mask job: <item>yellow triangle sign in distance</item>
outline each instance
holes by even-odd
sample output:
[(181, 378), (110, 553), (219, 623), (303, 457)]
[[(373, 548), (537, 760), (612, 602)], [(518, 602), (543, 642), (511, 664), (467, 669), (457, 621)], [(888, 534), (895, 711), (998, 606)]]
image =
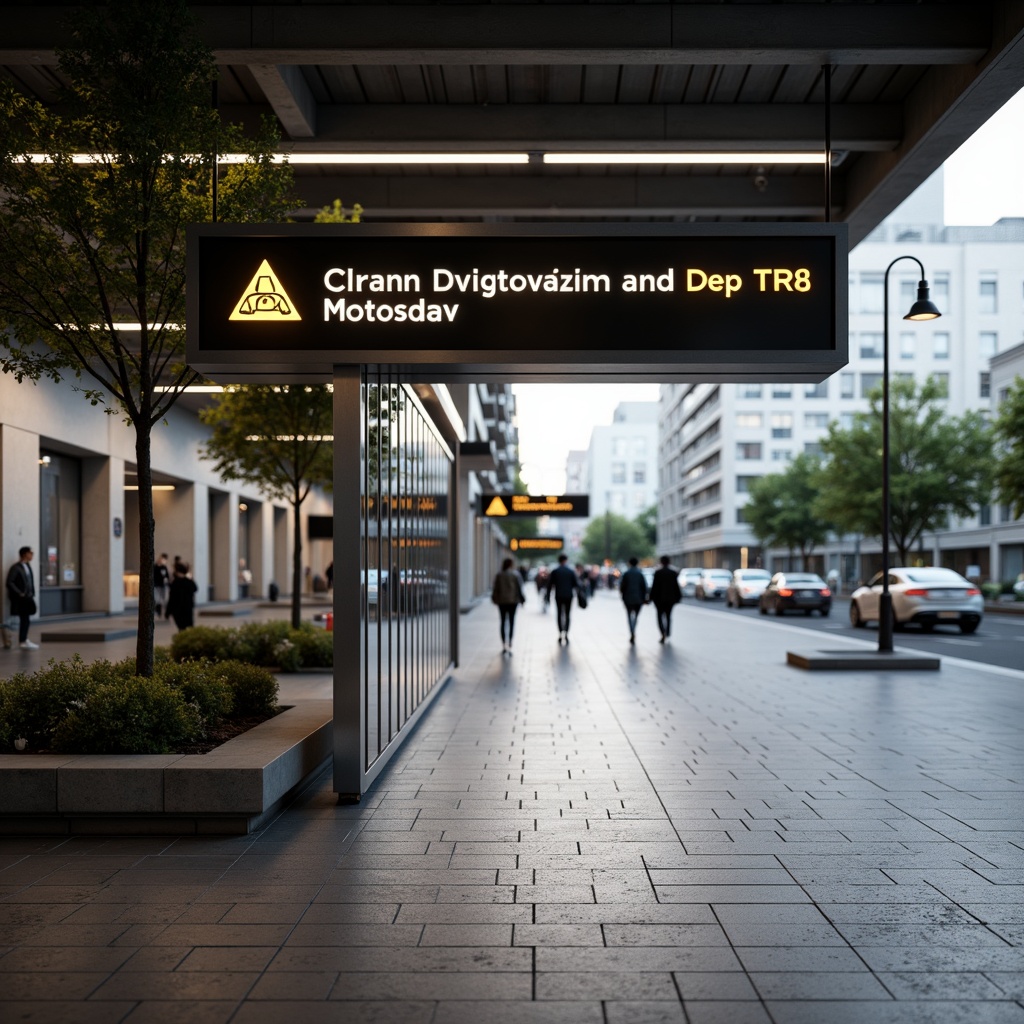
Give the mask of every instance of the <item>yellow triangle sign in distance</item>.
[(265, 258), (230, 315), (229, 321), (301, 321), (300, 316), (268, 262)]
[(485, 512), (485, 516), (506, 516), (509, 514), (506, 506), (499, 496), (495, 496), (488, 506)]

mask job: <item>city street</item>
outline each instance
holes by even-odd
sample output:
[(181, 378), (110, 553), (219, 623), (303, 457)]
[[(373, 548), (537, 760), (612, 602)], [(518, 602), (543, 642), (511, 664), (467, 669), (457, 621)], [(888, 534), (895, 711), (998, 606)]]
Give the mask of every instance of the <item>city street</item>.
[[(938, 627), (931, 633), (925, 633), (920, 628), (912, 626), (894, 634), (895, 646), (945, 657), (953, 657), (1011, 669), (1024, 670), (1024, 615), (986, 613), (977, 632), (969, 636), (962, 635), (957, 627)], [(780, 619), (770, 615), (767, 620), (776, 624), (877, 644), (877, 626), (873, 622), (865, 629), (854, 629), (849, 622), (849, 599), (839, 598), (833, 602), (831, 614), (824, 618), (816, 613), (809, 616), (799, 613), (788, 613)], [(734, 616), (761, 618), (756, 607), (739, 609), (727, 608), (724, 601), (692, 601), (687, 598), (684, 607), (696, 605), (702, 609), (715, 610)]]

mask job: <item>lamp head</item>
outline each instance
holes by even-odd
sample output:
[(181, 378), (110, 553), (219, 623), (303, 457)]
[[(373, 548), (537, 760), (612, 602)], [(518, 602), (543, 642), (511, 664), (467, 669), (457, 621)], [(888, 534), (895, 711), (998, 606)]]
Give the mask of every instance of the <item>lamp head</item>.
[(913, 304), (909, 312), (904, 316), (904, 320), (919, 321), (924, 321), (938, 318), (942, 315), (935, 305), (930, 301), (929, 289), (926, 279), (919, 280), (917, 300)]

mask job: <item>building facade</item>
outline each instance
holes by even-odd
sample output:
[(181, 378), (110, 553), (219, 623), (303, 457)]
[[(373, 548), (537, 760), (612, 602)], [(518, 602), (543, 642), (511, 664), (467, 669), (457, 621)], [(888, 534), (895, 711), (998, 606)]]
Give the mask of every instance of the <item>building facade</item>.
[[(914, 324), (900, 319), (915, 297), (919, 272), (912, 259), (896, 262), (889, 275), (891, 375), (912, 375), (919, 383), (932, 376), (945, 387), (948, 414), (955, 417), (969, 410), (991, 411), (993, 400), (993, 357), (1024, 339), (1024, 219), (1005, 219), (990, 227), (945, 227), (942, 223), (942, 174), (940, 170), (850, 254), (850, 357), (848, 366), (820, 384), (663, 384), (659, 406), (659, 546), (681, 565), (736, 568), (754, 565), (788, 567), (789, 552), (761, 550), (743, 515), (750, 483), (762, 476), (781, 471), (799, 452), (816, 453), (831, 422), (852, 426), (854, 414), (868, 408), (867, 395), (882, 381), (884, 280), (886, 268), (901, 256), (912, 255), (923, 263), (933, 299), (944, 315), (937, 320)], [(951, 522), (946, 529), (923, 538), (918, 557), (926, 563), (947, 565), (962, 572), (976, 565), (983, 579), (1002, 579), (1018, 558), (1008, 532), (1013, 524), (997, 522), (1006, 512), (985, 508), (972, 520)], [(814, 567), (824, 572), (836, 570), (846, 585), (869, 576), (880, 560), (879, 537), (836, 536), (815, 555)]]

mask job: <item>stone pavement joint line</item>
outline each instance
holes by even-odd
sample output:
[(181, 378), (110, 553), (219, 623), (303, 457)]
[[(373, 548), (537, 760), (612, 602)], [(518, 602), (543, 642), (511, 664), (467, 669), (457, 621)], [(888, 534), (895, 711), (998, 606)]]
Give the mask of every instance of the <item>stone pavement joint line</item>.
[(617, 595), (602, 594), (574, 616), (569, 645), (558, 645), (555, 624), (532, 597), (517, 619), (514, 655), (502, 657), (495, 610), (481, 606), (462, 620), (463, 659), (455, 677), (360, 806), (337, 806), (328, 775), (263, 830), (248, 837), (13, 839), (0, 840), (0, 1019), (40, 1022), (377, 1022), (383, 1024), (610, 1024), (1024, 1023), (1024, 678), (958, 664), (936, 672), (806, 674), (784, 664), (793, 630), (747, 612), (725, 615), (686, 603), (676, 611), (672, 641), (659, 646), (653, 612), (644, 610), (634, 648)]

